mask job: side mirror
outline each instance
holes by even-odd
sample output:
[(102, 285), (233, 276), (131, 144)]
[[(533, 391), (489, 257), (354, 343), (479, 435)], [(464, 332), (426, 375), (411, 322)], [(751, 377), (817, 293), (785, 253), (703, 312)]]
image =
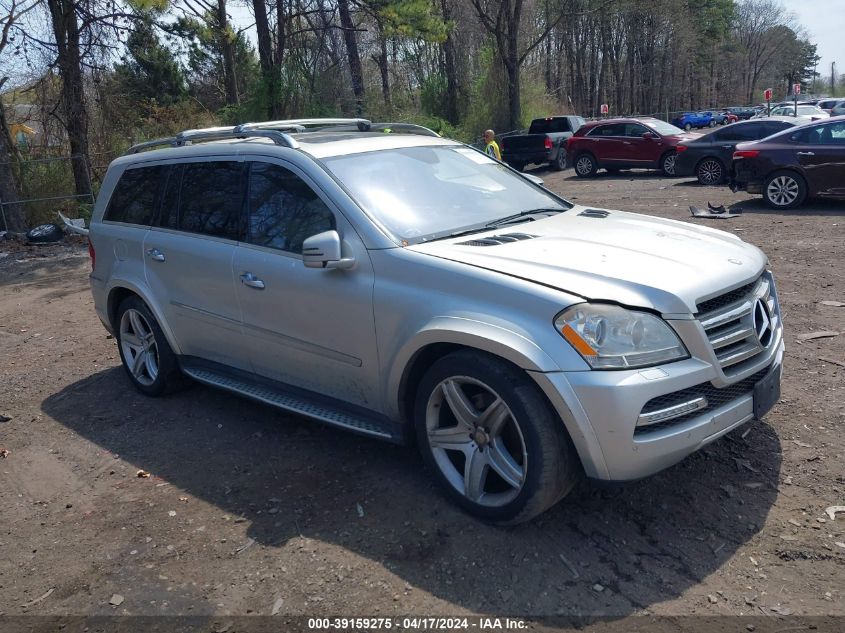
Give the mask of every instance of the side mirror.
[(642, 134), (642, 138), (648, 140), (654, 139), (654, 134), (650, 132), (646, 132)]
[(522, 174), (523, 176), (535, 184), (542, 187), (544, 186), (544, 181), (543, 179), (532, 174)]
[(304, 240), (302, 249), (303, 261), (306, 268), (339, 269), (351, 269), (355, 263), (355, 258), (342, 258), (342, 245), (340, 237), (337, 231), (331, 230), (310, 237)]

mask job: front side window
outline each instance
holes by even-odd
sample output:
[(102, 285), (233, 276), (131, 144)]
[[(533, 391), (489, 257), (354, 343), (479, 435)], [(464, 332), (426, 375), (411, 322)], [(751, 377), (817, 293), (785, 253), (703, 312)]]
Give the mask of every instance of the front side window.
[(182, 178), (179, 200), (177, 228), (183, 231), (236, 240), (239, 235), (239, 220), (242, 208), (242, 181), (243, 163), (235, 161), (208, 162), (192, 163), (185, 166)]
[(475, 229), (516, 214), (542, 210), (554, 213), (570, 208), (569, 204), (481, 153), (468, 147), (457, 145), (439, 145), (401, 148), (326, 158), (324, 163), (364, 210), (399, 241), (415, 243), (447, 236), (457, 232)]
[(625, 126), (625, 136), (630, 137), (642, 137), (643, 133), (651, 132), (647, 128), (639, 124), (631, 123), (626, 123)]
[(303, 241), (308, 237), (336, 228), (335, 219), (332, 212), (308, 184), (290, 170), (271, 163), (252, 162), (249, 171), (248, 243), (301, 254)]
[(122, 174), (113, 192), (104, 216), (105, 221), (119, 222), (149, 226), (156, 213), (164, 178), (167, 174), (168, 166), (150, 166), (128, 169)]

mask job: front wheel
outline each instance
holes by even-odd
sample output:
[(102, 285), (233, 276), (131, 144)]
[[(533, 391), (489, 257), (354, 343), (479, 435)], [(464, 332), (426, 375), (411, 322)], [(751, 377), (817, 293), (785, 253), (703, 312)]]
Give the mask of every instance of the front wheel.
[(777, 209), (792, 209), (802, 204), (807, 194), (807, 187), (803, 177), (793, 172), (784, 170), (775, 172), (766, 179), (763, 189), (763, 197), (768, 206)]
[(594, 158), (591, 154), (585, 153), (576, 157), (574, 164), (574, 169), (577, 176), (582, 177), (591, 177), (596, 174), (598, 167)]
[(664, 154), (660, 162), (660, 168), (664, 176), (674, 176), (675, 172), (675, 166), (676, 156), (677, 156), (675, 151), (671, 151)]
[(692, 127), (691, 123), (687, 122), (684, 126), (684, 130), (688, 132), (692, 130)]
[(711, 119), (708, 125), (708, 127), (712, 128), (715, 127), (716, 124), (715, 120), (713, 120)]
[(420, 384), (415, 403), (415, 422), (418, 441), (424, 459), (447, 495), (468, 512), (480, 518), (502, 524), (514, 524), (529, 520), (552, 506), (569, 492), (578, 480), (581, 471), (575, 451), (561, 421), (531, 380), (524, 372), (497, 358), (476, 351), (460, 351), (442, 358), (428, 370)]

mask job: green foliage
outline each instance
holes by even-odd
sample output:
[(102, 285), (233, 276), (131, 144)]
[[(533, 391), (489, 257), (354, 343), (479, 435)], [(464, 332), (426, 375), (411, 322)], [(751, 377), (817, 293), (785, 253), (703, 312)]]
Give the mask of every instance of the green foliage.
[(431, 42), (443, 42), (454, 25), (443, 21), (441, 17), (433, 12), (433, 3), (423, 0), (364, 0), (375, 11), (384, 28), (385, 37), (416, 38)]
[(126, 52), (121, 63), (115, 65), (114, 71), (117, 89), (135, 102), (143, 100), (154, 100), (164, 104), (172, 104), (185, 96), (186, 92), (185, 77), (181, 67), (172, 51), (161, 43), (154, 30), (152, 21), (148, 16), (137, 21), (133, 30), (126, 42)]

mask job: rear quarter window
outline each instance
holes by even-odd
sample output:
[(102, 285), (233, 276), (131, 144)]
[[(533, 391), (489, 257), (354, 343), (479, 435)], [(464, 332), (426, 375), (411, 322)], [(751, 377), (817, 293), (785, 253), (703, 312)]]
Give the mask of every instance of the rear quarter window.
[(117, 222), (149, 226), (157, 212), (164, 180), (167, 174), (168, 166), (149, 166), (126, 169), (120, 178), (113, 192), (104, 215), (104, 221)]

